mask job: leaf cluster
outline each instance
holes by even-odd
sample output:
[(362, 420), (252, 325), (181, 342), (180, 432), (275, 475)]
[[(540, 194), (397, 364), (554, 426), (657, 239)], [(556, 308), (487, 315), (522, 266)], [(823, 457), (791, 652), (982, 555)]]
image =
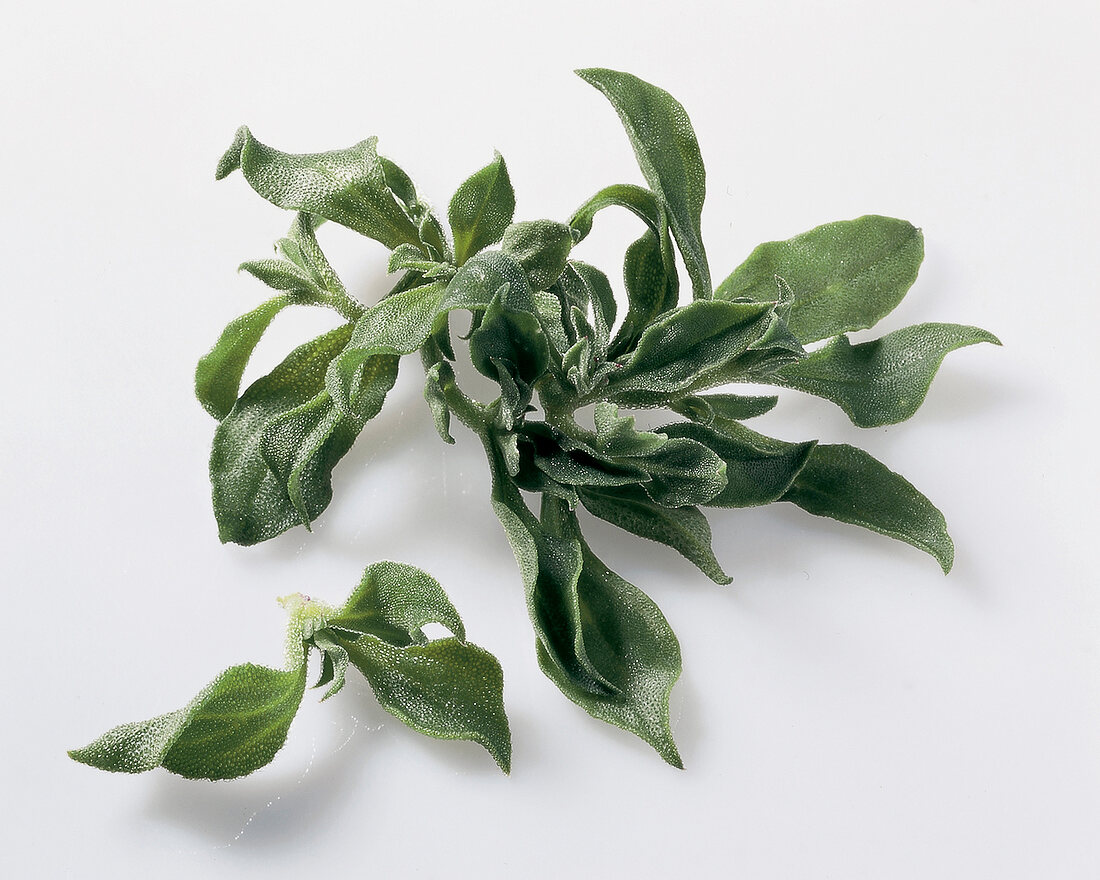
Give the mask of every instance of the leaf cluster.
[[(426, 371), (425, 397), (442, 440), (451, 444), (454, 419), (476, 434), (485, 451), (491, 480), (490, 499), (521, 569), (539, 665), (563, 693), (593, 716), (639, 735), (672, 765), (681, 763), (669, 726), (668, 695), (681, 670), (678, 640), (653, 600), (605, 566), (582, 535), (577, 507), (636, 535), (667, 545), (720, 585), (730, 580), (716, 557), (704, 508), (739, 508), (781, 501), (909, 543), (951, 569), (954, 548), (939, 510), (905, 479), (855, 446), (778, 441), (743, 424), (775, 407), (779, 398), (728, 391), (734, 383), (768, 384), (830, 399), (862, 428), (894, 424), (915, 413), (946, 353), (996, 337), (978, 327), (924, 323), (853, 345), (847, 334), (872, 327), (898, 304), (915, 280), (923, 255), (922, 233), (907, 221), (871, 215), (818, 227), (791, 239), (764, 243), (714, 287), (700, 227), (707, 180), (696, 136), (684, 108), (670, 94), (627, 73), (592, 68), (577, 73), (610, 100), (633, 146), (645, 184), (614, 183), (589, 198), (566, 220), (515, 220), (515, 195), (501, 154), (458, 186), (442, 223), (402, 169), (378, 152), (375, 137), (332, 153), (288, 154), (265, 145), (242, 127), (217, 167), (219, 179), (239, 170), (256, 194), (295, 216), (274, 257), (241, 265), (276, 295), (229, 325), (196, 370), (196, 394), (217, 422), (210, 463), (214, 510), (222, 541), (250, 545), (314, 521), (332, 500), (332, 471), (387, 399), (403, 356), (418, 353)], [(495, 659), (462, 641), (461, 624), (441, 592), (405, 569), (388, 601), (421, 611), (399, 622), (379, 603), (372, 613), (346, 608), (303, 636), (303, 650), (320, 650), (330, 694), (339, 688), (349, 662), (364, 672), (385, 707), (425, 733), (476, 739), (506, 768), (507, 738)], [(224, 674), (188, 708), (137, 727), (120, 728), (75, 756), (109, 770), (158, 765), (189, 775), (247, 772), (281, 743), (304, 684), (304, 665), (283, 672), (241, 666)], [(367, 306), (350, 295), (318, 245), (317, 228), (326, 221), (346, 226), (386, 246), (397, 283), (378, 303)], [(244, 367), (272, 319), (291, 304), (328, 307), (342, 315), (342, 325), (298, 347), (267, 375), (240, 391)], [(203, 765), (187, 750), (188, 730), (211, 721), (211, 704), (251, 709), (246, 684), (274, 715), (247, 743), (248, 761), (225, 757)], [(573, 255), (607, 208), (623, 208), (640, 220), (640, 235), (625, 251), (622, 273), (626, 299), (622, 313), (607, 274)], [(469, 313), (468, 351), (473, 366), (500, 390), (489, 402), (473, 399), (458, 386), (451, 312)], [(652, 431), (638, 429), (630, 409), (666, 409), (669, 423)], [(461, 681), (461, 719), (442, 715), (437, 695)], [(456, 638), (424, 644), (416, 634), (429, 617), (449, 627)], [(118, 758), (118, 742), (137, 743), (130, 758)], [(683, 305), (677, 255), (688, 273)], [(239, 726), (226, 719), (231, 741)]]
[[(223, 779), (243, 776), (269, 763), (283, 744), (304, 695), (309, 654), (320, 656), (320, 675), (314, 687), (326, 687), (322, 701), (342, 689), (349, 666), (354, 666), (366, 679), (382, 707), (414, 729), (437, 738), (471, 740), (483, 745), (505, 773), (510, 769), (511, 740), (503, 703), (503, 675), (499, 664), (489, 652), (467, 641), (461, 618), (437, 581), (416, 567), (382, 561), (367, 567), (359, 586), (340, 609), (298, 593), (280, 600), (290, 613), (286, 668), (278, 669), (246, 663), (226, 669), (182, 709), (112, 729), (87, 746), (68, 752), (73, 759), (103, 770), (135, 773), (161, 767), (188, 778)], [(443, 625), (453, 635), (429, 641), (422, 629), (432, 623)]]

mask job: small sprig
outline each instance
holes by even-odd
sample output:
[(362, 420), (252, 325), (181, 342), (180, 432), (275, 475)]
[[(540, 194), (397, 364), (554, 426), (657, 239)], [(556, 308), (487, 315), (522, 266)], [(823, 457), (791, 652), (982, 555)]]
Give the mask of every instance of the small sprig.
[[(510, 770), (511, 742), (502, 700), (503, 678), (500, 665), (490, 653), (466, 640), (462, 620), (436, 580), (415, 567), (383, 561), (367, 568), (357, 589), (340, 609), (297, 593), (279, 600), (290, 613), (287, 638), (287, 666), (280, 670), (248, 663), (226, 669), (184, 708), (146, 721), (117, 726), (84, 748), (68, 752), (73, 759), (103, 770), (136, 773), (161, 767), (188, 778), (225, 779), (246, 775), (269, 763), (285, 741), (304, 694), (309, 653), (320, 653), (320, 676), (314, 687), (327, 687), (322, 702), (343, 688), (348, 665), (355, 666), (368, 682), (382, 707), (411, 727), (434, 738), (471, 740), (483, 745), (505, 773)], [(431, 623), (444, 625), (453, 635), (429, 641), (422, 629)]]
[[(241, 266), (278, 294), (231, 324), (196, 370), (197, 397), (218, 422), (210, 462), (214, 512), (222, 541), (251, 545), (315, 520), (331, 501), (333, 469), (384, 404), (404, 355), (418, 353), (426, 371), (425, 397), (442, 440), (453, 444), (452, 418), (471, 430), (486, 451), (491, 501), (519, 564), (540, 667), (562, 692), (593, 716), (639, 735), (672, 765), (681, 766), (669, 725), (668, 696), (682, 669), (678, 641), (654, 601), (603, 564), (581, 533), (577, 507), (641, 537), (669, 546), (720, 585), (731, 581), (715, 554), (704, 507), (739, 508), (781, 501), (906, 542), (951, 568), (954, 548), (941, 512), (904, 478), (856, 447), (769, 438), (742, 424), (775, 408), (780, 398), (711, 390), (747, 382), (810, 393), (834, 402), (861, 428), (894, 424), (917, 411), (946, 353), (996, 337), (976, 327), (927, 322), (853, 345), (846, 334), (871, 327), (895, 308), (914, 282), (923, 256), (923, 234), (908, 221), (871, 215), (818, 227), (789, 240), (764, 243), (714, 288), (700, 227), (706, 176), (696, 136), (684, 108), (667, 93), (627, 73), (592, 68), (577, 73), (606, 96), (623, 122), (647, 186), (615, 183), (583, 202), (566, 223), (547, 219), (514, 222), (515, 195), (501, 154), (459, 186), (447, 209), (450, 236), (403, 169), (378, 153), (375, 137), (344, 150), (295, 156), (267, 146), (242, 127), (217, 167), (219, 180), (238, 170), (261, 197), (296, 214), (274, 257)], [(184, 710), (111, 732), (73, 757), (111, 770), (160, 766), (195, 776), (239, 775), (267, 761), (281, 744), (304, 687), (305, 655), (314, 647), (322, 653), (323, 683), (338, 691), (349, 663), (362, 669), (386, 708), (425, 733), (476, 739), (507, 769), (508, 742), (495, 659), (463, 641), (460, 622), (435, 582), (385, 563), (393, 577), (384, 600), (364, 586), (341, 612), (318, 614), (305, 602), (295, 614), (303, 633), (287, 671), (246, 666), (227, 671)], [(369, 307), (350, 295), (318, 245), (316, 230), (326, 220), (351, 228), (389, 248), (388, 270), (401, 276), (387, 296)], [(293, 304), (333, 308), (345, 323), (302, 345), (241, 394), (242, 372), (273, 317)], [(624, 256), (625, 315), (604, 272), (573, 256), (603, 209), (624, 207), (644, 226)], [(475, 400), (459, 387), (449, 316), (457, 310), (470, 313), (469, 354), (474, 368), (500, 387), (493, 401)], [(668, 424), (640, 431), (627, 409), (668, 410)], [(418, 628), (431, 618), (449, 626), (456, 638), (424, 643)], [(686, 268), (692, 300), (681, 306), (676, 250)], [(539, 495), (537, 516), (523, 495)]]

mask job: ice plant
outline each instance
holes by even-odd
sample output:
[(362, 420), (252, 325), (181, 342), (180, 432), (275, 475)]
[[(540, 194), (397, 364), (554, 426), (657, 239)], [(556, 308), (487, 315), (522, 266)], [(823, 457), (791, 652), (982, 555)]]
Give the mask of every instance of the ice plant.
[[(782, 441), (754, 432), (743, 423), (774, 408), (779, 397), (741, 395), (727, 389), (735, 383), (766, 384), (826, 397), (863, 428), (898, 423), (915, 413), (947, 352), (997, 338), (976, 327), (927, 322), (853, 345), (846, 334), (871, 327), (894, 308), (914, 282), (923, 256), (923, 235), (907, 221), (875, 216), (823, 225), (787, 241), (765, 242), (714, 288), (700, 227), (706, 177), (695, 135), (684, 108), (667, 93), (626, 73), (591, 68), (577, 73), (607, 96), (626, 128), (647, 185), (615, 184), (587, 199), (567, 221), (514, 221), (515, 196), (501, 155), (461, 184), (449, 205), (446, 228), (399, 166), (378, 154), (374, 137), (342, 151), (297, 155), (277, 151), (241, 128), (216, 169), (219, 180), (239, 170), (258, 195), (296, 215), (274, 258), (246, 262), (241, 267), (278, 293), (230, 325), (196, 369), (197, 398), (218, 421), (210, 463), (214, 510), (222, 541), (251, 545), (315, 520), (331, 501), (333, 469), (385, 402), (403, 356), (418, 352), (426, 373), (425, 397), (442, 440), (450, 443), (453, 417), (483, 444), (491, 482), (490, 500), (518, 561), (541, 668), (563, 693), (595, 717), (637, 734), (674, 766), (681, 761), (669, 727), (668, 696), (682, 669), (677, 639), (652, 599), (604, 565), (582, 536), (577, 507), (645, 539), (667, 544), (719, 584), (730, 582), (711, 548), (711, 531), (701, 507), (750, 507), (780, 501), (910, 543), (950, 570), (954, 550), (940, 511), (905, 479), (854, 446)], [(507, 771), (510, 751), (500, 668), (493, 656), (465, 641), (462, 623), (437, 582), (412, 566), (378, 562), (342, 609), (291, 598), (291, 653), (284, 671), (244, 664), (226, 671), (183, 710), (109, 732), (72, 757), (103, 769), (141, 771), (158, 765), (187, 776), (221, 778), (241, 775), (267, 763), (282, 744), (305, 689), (307, 653), (319, 651), (326, 698), (340, 688), (349, 664), (363, 672), (385, 709), (428, 735), (477, 740)], [(381, 301), (368, 307), (350, 295), (319, 247), (316, 230), (323, 221), (339, 223), (387, 246), (398, 282)], [(333, 308), (345, 323), (293, 350), (281, 364), (240, 393), (241, 374), (274, 315), (294, 304)], [(625, 315), (620, 312), (607, 275), (571, 254), (604, 208), (623, 207), (640, 219), (643, 230), (624, 258)], [(471, 315), (465, 340), (473, 367), (500, 386), (495, 400), (479, 401), (459, 388), (450, 321), (456, 311)], [(654, 430), (639, 430), (628, 410), (668, 409), (670, 422)], [(691, 301), (681, 306), (676, 249), (687, 270)], [(422, 627), (442, 623), (454, 636), (428, 641)], [(524, 495), (539, 498), (536, 515)]]

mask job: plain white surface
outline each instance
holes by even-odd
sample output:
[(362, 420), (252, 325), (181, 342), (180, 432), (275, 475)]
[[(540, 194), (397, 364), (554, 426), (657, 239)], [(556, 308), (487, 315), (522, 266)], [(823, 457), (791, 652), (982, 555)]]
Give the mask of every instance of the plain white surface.
[[(0, 59), (4, 282), (2, 464), (6, 720), (0, 728), (0, 874), (33, 877), (252, 877), (312, 871), (360, 876), (873, 878), (1100, 877), (1100, 601), (1095, 570), (1097, 243), (1098, 239), (1096, 5), (1071, 2), (577, 3), (27, 4), (7, 7)], [(880, 329), (938, 320), (987, 326), (1006, 343), (952, 353), (918, 416), (902, 426), (860, 432), (829, 404), (791, 394), (758, 427), (782, 437), (858, 443), (908, 477), (945, 511), (959, 550), (952, 575), (910, 547), (780, 506), (712, 516), (719, 556), (737, 582), (719, 589), (675, 555), (592, 522), (589, 536), (606, 561), (657, 599), (682, 641), (685, 668), (672, 705), (686, 772), (669, 769), (641, 742), (587, 718), (538, 673), (513, 558), (489, 509), (482, 453), (458, 425), (456, 448), (438, 443), (421, 399), (419, 366), (410, 358), (386, 409), (336, 471), (336, 499), (310, 536), (300, 528), (256, 549), (219, 546), (209, 505), (205, 463), (213, 424), (191, 397), (191, 370), (228, 320), (261, 301), (261, 285), (233, 272), (239, 261), (263, 256), (290, 221), (235, 178), (215, 185), (212, 167), (242, 121), (263, 140), (293, 152), (341, 147), (374, 133), (437, 207), (498, 148), (510, 163), (520, 218), (563, 217), (603, 184), (640, 180), (626, 138), (605, 99), (569, 72), (580, 65), (627, 69), (671, 91), (690, 111), (709, 171), (704, 231), (716, 281), (760, 242), (872, 211), (908, 218), (925, 229), (928, 256), (914, 290)], [(283, 616), (273, 598), (300, 589), (338, 602), (378, 557), (415, 562), (443, 580), (475, 640), (502, 659), (516, 753), (510, 779), (475, 745), (432, 742), (389, 720), (359, 683), (321, 706), (310, 693), (275, 764), (241, 782), (194, 784), (158, 772), (136, 777), (99, 774), (64, 756), (112, 725), (174, 709), (232, 662), (280, 662)], [(382, 248), (341, 230), (325, 230), (338, 270), (365, 297), (384, 289)], [(613, 269), (636, 226), (603, 216), (584, 257)], [(282, 316), (259, 355), (267, 364), (326, 323), (306, 314)]]

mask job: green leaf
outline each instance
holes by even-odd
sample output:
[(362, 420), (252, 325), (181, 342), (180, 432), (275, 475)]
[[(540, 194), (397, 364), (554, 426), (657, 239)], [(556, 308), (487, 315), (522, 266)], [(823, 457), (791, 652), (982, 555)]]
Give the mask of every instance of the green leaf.
[(479, 253), (467, 261), (447, 284), (446, 294), (440, 309), (440, 315), (459, 308), (481, 313), (485, 310), (496, 295), (500, 293), (503, 304), (513, 309), (534, 313), (533, 296), (527, 276), (519, 262), (512, 255), (497, 251)]
[[(274, 473), (263, 456), (261, 446), (266, 431), (276, 420), (312, 401), (324, 391), (325, 369), (350, 338), (352, 326), (348, 323), (297, 348), (270, 373), (251, 385), (218, 427), (213, 440), (210, 467), (214, 510), (222, 541), (250, 545), (273, 537), (302, 522), (302, 516), (290, 496), (286, 481)], [(356, 430), (334, 430), (299, 473), (301, 498), (311, 500), (310, 518), (316, 518), (331, 497), (331, 472), (337, 460), (345, 453), (362, 423), (352, 422)]]
[(386, 561), (372, 564), (365, 570), (359, 586), (341, 609), (327, 618), (327, 625), (379, 637), (398, 647), (427, 641), (420, 629), (430, 623), (441, 623), (461, 641), (465, 641), (465, 631), (458, 613), (438, 582), (425, 572), (411, 565)]
[(420, 248), (410, 244), (404, 244), (392, 251), (386, 270), (391, 274), (406, 270), (412, 270), (426, 274), (444, 268), (441, 263), (425, 258)]
[(610, 458), (647, 456), (654, 453), (667, 443), (667, 438), (658, 433), (636, 430), (634, 416), (620, 416), (618, 407), (605, 401), (596, 404), (593, 416), (595, 431), (595, 438), (592, 446), (597, 453)]
[(823, 225), (788, 240), (763, 243), (716, 289), (715, 298), (728, 300), (775, 301), (780, 294), (777, 279), (789, 286), (792, 296), (787, 322), (793, 334), (803, 345), (845, 332), (869, 328), (894, 309), (914, 282), (924, 253), (921, 231), (905, 221), (872, 214), (857, 219)]
[(377, 138), (369, 138), (347, 149), (313, 154), (288, 154), (264, 145), (253, 137), (246, 126), (238, 130), (234, 143), (219, 163), (215, 178), (221, 179), (237, 168), (241, 169), (247, 181), (258, 194), (279, 207), (315, 214), (352, 229), (378, 241), (392, 249), (403, 243), (420, 245), (419, 229), (388, 187), (385, 169), (376, 151)]
[(364, 421), (374, 417), (382, 407), (385, 397), (396, 381), (398, 362), (396, 358), (381, 356), (368, 361), (360, 378), (360, 418), (346, 418), (333, 404), (327, 391), (322, 391), (306, 403), (272, 420), (264, 430), (260, 439), (261, 454), (268, 467), (286, 487), (290, 499), (306, 527), (326, 508), (331, 498), (331, 483), (327, 475), (355, 441)]
[(637, 486), (623, 486), (616, 488), (585, 488), (579, 491), (581, 503), (594, 515), (635, 535), (664, 544), (674, 549), (695, 565), (716, 583), (727, 584), (733, 581), (722, 569), (714, 554), (711, 544), (712, 534), (705, 515), (694, 506), (669, 508), (658, 505), (651, 501), (643, 489)]
[(940, 564), (945, 574), (951, 570), (954, 548), (943, 516), (928, 499), (901, 476), (891, 471), (863, 450), (845, 444), (817, 446), (791, 487), (781, 499), (795, 504), (812, 514), (827, 517), (866, 528), (908, 543), (932, 555)]
[(442, 439), (447, 443), (453, 445), (455, 441), (449, 430), (451, 413), (443, 391), (443, 384), (448, 383), (453, 383), (454, 377), (453, 370), (444, 362), (439, 362), (430, 367), (427, 371), (424, 393), (425, 398), (431, 412), (436, 429)]
[(379, 157), (386, 185), (389, 189), (404, 205), (408, 209), (410, 214), (417, 211), (420, 205), (414, 183), (406, 172), (390, 159), (383, 157)]
[(203, 408), (218, 420), (224, 419), (236, 402), (243, 373), (257, 344), (275, 316), (292, 301), (289, 296), (281, 295), (266, 302), (254, 310), (234, 320), (227, 326), (210, 352), (198, 361), (195, 374), (195, 393)]
[(566, 451), (556, 447), (547, 454), (537, 454), (534, 459), (535, 465), (554, 481), (566, 485), (578, 487), (585, 486), (619, 486), (647, 481), (651, 478), (644, 469), (633, 464), (626, 464), (599, 459), (580, 451)]
[(331, 632), (323, 628), (313, 633), (311, 640), (313, 644), (322, 653), (322, 667), (318, 681), (314, 684), (314, 688), (330, 685), (328, 689), (321, 698), (321, 703), (340, 691), (346, 683), (346, 673), (349, 662), (349, 657), (347, 652), (336, 640)]
[(68, 752), (72, 759), (106, 771), (139, 773), (159, 766), (187, 778), (226, 779), (245, 775), (269, 763), (285, 741), (287, 733), (304, 693), (306, 670), (304, 652), (298, 669), (280, 670), (250, 664), (235, 666), (222, 673), (184, 708), (146, 721), (122, 725), (109, 731), (88, 746)]
[(594, 693), (613, 693), (614, 687), (604, 679), (588, 658), (580, 621), (581, 611), (575, 588), (581, 571), (581, 549), (578, 541), (547, 535), (520, 495), (516, 483), (508, 473), (507, 466), (499, 446), (487, 436), (482, 439), (488, 456), (492, 478), (491, 503), (511, 545), (524, 582), (529, 616), (540, 645), (576, 686)]
[(440, 639), (428, 643), (397, 647), (373, 635), (364, 635), (354, 641), (338, 637), (339, 644), (347, 651), (350, 660), (367, 679), (383, 708), (417, 731), (436, 738), (472, 740), (483, 746), (506, 774), (510, 770), (511, 748), (510, 732), (503, 705), (503, 674), (495, 656), (477, 646), (451, 638)]
[[(629, 349), (657, 315), (677, 306), (679, 283), (669, 230), (667, 212), (655, 193), (638, 186), (621, 184), (606, 187), (591, 198), (575, 212), (569, 223), (582, 241), (590, 232), (595, 214), (607, 207), (616, 206), (627, 208), (647, 224), (650, 230), (628, 249), (624, 262), (624, 279), (627, 288), (629, 308), (623, 323), (610, 347), (609, 356), (616, 357)], [(609, 330), (614, 320), (613, 307), (606, 320)], [(659, 242), (659, 249), (654, 248), (654, 241)]]
[(632, 457), (628, 461), (646, 472), (651, 478), (642, 485), (649, 497), (658, 504), (667, 507), (678, 507), (708, 503), (727, 486), (726, 465), (719, 456), (705, 445), (694, 440), (682, 437), (672, 437), (655, 451), (644, 456)]
[(831, 400), (842, 408), (858, 427), (873, 427), (900, 422), (914, 414), (924, 400), (932, 380), (947, 353), (959, 348), (983, 342), (1000, 344), (996, 337), (981, 328), (951, 324), (927, 323), (904, 328), (877, 339), (852, 346), (846, 336), (840, 336), (806, 358), (780, 368), (767, 380)]
[(630, 139), (643, 174), (650, 186), (667, 206), (671, 225), (692, 282), (695, 299), (709, 299), (712, 294), (711, 280), (701, 233), (701, 213), (705, 195), (705, 171), (696, 137), (687, 114), (682, 105), (666, 92), (627, 73), (594, 68), (575, 71), (586, 81), (604, 93), (619, 115)]
[(322, 218), (299, 212), (286, 237), (277, 241), (277, 247), (288, 259), (306, 272), (313, 280), (317, 286), (338, 296), (346, 294), (346, 289), (317, 242), (315, 230), (317, 225), (324, 222)]
[(712, 507), (745, 507), (763, 505), (780, 499), (801, 471), (817, 442), (789, 443), (764, 436), (735, 423), (730, 423), (720, 432), (699, 424), (676, 423), (658, 429), (672, 438), (687, 438), (704, 445), (718, 455), (725, 465), (726, 484), (722, 490), (704, 503)]
[(623, 273), (630, 311), (613, 348), (615, 355), (626, 350), (658, 314), (675, 306), (678, 298), (679, 283), (671, 253), (663, 250), (659, 235), (647, 229), (643, 235), (628, 247), (624, 259)]
[(362, 371), (370, 371), (380, 356), (400, 356), (417, 350), (428, 339), (444, 296), (446, 284), (440, 281), (411, 288), (392, 295), (366, 311), (358, 320), (345, 349), (328, 367), (325, 385), (341, 412), (365, 420), (374, 403), (371, 397), (362, 397)]
[(580, 307), (586, 310), (590, 302), (593, 316), (593, 328), (595, 335), (592, 341), (594, 353), (601, 358), (606, 358), (610, 335), (616, 316), (616, 301), (607, 276), (597, 268), (582, 262), (573, 260), (568, 265), (560, 280), (567, 289), (582, 289), (585, 293), (573, 295), (578, 299), (584, 298), (585, 304)]
[(536, 317), (528, 312), (507, 307), (498, 294), (486, 309), (481, 325), (470, 336), (470, 354), (474, 367), (483, 374), (491, 378), (499, 377), (493, 361), (501, 362), (507, 365), (512, 376), (529, 386), (546, 371), (549, 360), (549, 350), (546, 338)]
[(734, 394), (712, 394), (708, 395), (692, 395), (670, 402), (669, 406), (676, 412), (692, 420), (719, 430), (731, 423), (763, 415), (775, 407), (778, 402), (778, 396), (749, 396)]
[(770, 314), (770, 304), (697, 301), (666, 314), (650, 325), (641, 336), (633, 352), (619, 371), (612, 373), (605, 395), (610, 400), (630, 404), (632, 393), (673, 395), (686, 390), (693, 390), (711, 374), (721, 371), (743, 353), (764, 330)]
[(428, 248), (433, 259), (448, 265), (453, 263), (453, 255), (440, 222), (431, 211), (426, 211), (419, 223), (418, 229), (421, 240)]
[(565, 268), (574, 242), (570, 226), (549, 220), (538, 220), (513, 223), (505, 230), (501, 242), (501, 251), (511, 254), (523, 267), (534, 290), (544, 290), (550, 287), (561, 275)]
[(656, 194), (650, 190), (634, 184), (613, 184), (599, 191), (576, 210), (568, 223), (575, 231), (578, 240), (583, 240), (591, 231), (595, 215), (605, 208), (615, 206), (626, 208), (649, 226), (655, 233), (659, 232), (664, 207)]
[(649, 743), (669, 764), (682, 769), (682, 763), (672, 736), (669, 721), (669, 695), (682, 670), (678, 640), (658, 607), (641, 591), (607, 568), (582, 541), (575, 515), (557, 500), (543, 499), (543, 526), (552, 536), (581, 543), (583, 566), (576, 585), (583, 637), (589, 660), (614, 688), (611, 692), (593, 691), (580, 685), (551, 655), (542, 641), (537, 644), (538, 661), (543, 671), (564, 694), (596, 718), (633, 733)]
[(276, 259), (264, 259), (244, 262), (238, 267), (238, 271), (245, 271), (273, 289), (288, 292), (298, 301), (310, 302), (315, 300), (318, 292), (318, 286), (315, 280), (302, 269), (291, 261)]
[(448, 217), (453, 236), (456, 265), (461, 266), (472, 256), (500, 240), (512, 220), (515, 206), (515, 197), (503, 157), (497, 152), (493, 161), (466, 180), (455, 193), (450, 203)]

